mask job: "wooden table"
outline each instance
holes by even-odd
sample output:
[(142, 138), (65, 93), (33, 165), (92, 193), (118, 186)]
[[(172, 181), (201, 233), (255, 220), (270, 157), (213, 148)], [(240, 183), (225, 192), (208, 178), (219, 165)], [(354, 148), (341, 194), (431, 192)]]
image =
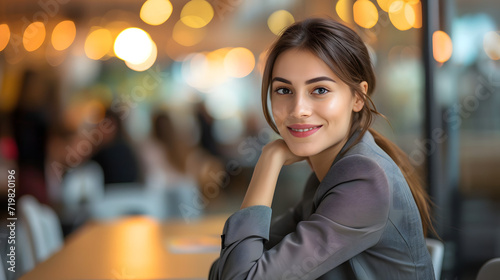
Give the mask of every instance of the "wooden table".
[[(85, 225), (67, 239), (63, 248), (45, 261), (39, 264), (31, 271), (21, 277), (20, 280), (63, 279), (203, 279), (207, 279), (211, 264), (219, 255), (218, 248), (213, 248), (206, 252), (186, 253), (185, 249), (190, 248), (183, 245), (186, 240), (194, 240), (207, 241), (218, 246), (224, 223), (229, 215), (205, 217), (188, 223), (181, 220), (162, 223), (147, 217), (140, 216), (123, 218), (117, 220), (105, 222), (92, 222)], [(176, 247), (183, 252), (174, 252)], [(196, 246), (201, 248), (210, 249), (206, 246)], [(173, 243), (181, 246), (172, 247)]]

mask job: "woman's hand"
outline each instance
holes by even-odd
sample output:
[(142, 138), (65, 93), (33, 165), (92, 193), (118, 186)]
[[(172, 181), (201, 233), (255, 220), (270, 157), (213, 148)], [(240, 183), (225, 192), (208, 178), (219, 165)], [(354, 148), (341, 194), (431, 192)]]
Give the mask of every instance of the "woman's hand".
[(263, 148), (262, 153), (264, 154), (268, 154), (273, 155), (279, 157), (282, 161), (282, 165), (288, 165), (307, 159), (304, 157), (300, 157), (292, 153), (291, 151), (283, 139), (279, 139), (266, 144)]
[(278, 176), (283, 165), (291, 164), (306, 159), (302, 157), (299, 157), (292, 153), (284, 141), (280, 139), (281, 140), (276, 140), (264, 146), (262, 153), (255, 167), (254, 172), (241, 207), (242, 209), (248, 207), (258, 205), (264, 205), (270, 207), (272, 202)]

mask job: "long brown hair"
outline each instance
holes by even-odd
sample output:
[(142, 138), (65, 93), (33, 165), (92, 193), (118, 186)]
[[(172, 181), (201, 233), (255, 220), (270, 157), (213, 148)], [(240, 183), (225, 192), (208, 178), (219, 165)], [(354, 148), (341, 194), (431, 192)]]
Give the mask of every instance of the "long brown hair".
[[(429, 197), (423, 187), (420, 179), (410, 163), (406, 154), (396, 145), (379, 133), (370, 128), (376, 115), (386, 118), (378, 112), (371, 98), (376, 84), (376, 80), (369, 53), (363, 41), (353, 30), (338, 22), (330, 19), (312, 18), (293, 24), (287, 28), (270, 48), (264, 70), (261, 93), (263, 110), (265, 118), (274, 131), (279, 134), (268, 107), (268, 93), (270, 89), (274, 64), (278, 56), (286, 50), (295, 49), (310, 51), (324, 61), (337, 76), (341, 80), (349, 86), (353, 94), (361, 97), (366, 102), (361, 111), (352, 113), (349, 137), (353, 135), (355, 131), (362, 130), (352, 146), (360, 141), (361, 137), (368, 131), (374, 136), (375, 141), (393, 160), (399, 167), (407, 182), (420, 213), (424, 235), (429, 231), (435, 233), (430, 214)], [(368, 88), (365, 94), (359, 84), (364, 81), (368, 82)]]

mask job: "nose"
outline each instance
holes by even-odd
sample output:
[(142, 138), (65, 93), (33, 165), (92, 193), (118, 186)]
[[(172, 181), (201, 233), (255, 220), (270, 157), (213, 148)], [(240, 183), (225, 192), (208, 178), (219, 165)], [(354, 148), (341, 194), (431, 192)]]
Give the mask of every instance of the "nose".
[(307, 117), (311, 115), (311, 106), (310, 101), (308, 98), (307, 94), (305, 94), (297, 93), (292, 100), (291, 109), (290, 113), (292, 117), (299, 118), (303, 118)]

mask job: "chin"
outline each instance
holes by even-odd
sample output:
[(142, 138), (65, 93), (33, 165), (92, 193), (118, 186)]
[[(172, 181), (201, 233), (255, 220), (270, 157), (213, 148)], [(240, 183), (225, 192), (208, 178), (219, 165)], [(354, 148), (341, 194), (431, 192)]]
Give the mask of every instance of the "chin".
[(290, 151), (297, 156), (302, 157), (308, 157), (314, 155), (318, 153), (318, 151), (312, 147), (308, 147), (300, 146), (296, 145), (294, 146), (289, 145)]

